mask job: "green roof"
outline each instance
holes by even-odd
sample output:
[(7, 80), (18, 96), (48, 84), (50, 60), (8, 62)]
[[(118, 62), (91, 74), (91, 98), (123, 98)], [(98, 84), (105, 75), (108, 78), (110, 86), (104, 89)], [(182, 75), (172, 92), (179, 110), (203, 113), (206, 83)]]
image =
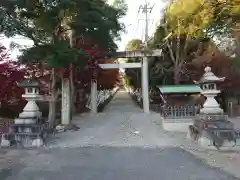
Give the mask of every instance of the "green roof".
[(202, 91), (202, 90), (199, 86), (195, 85), (166, 85), (162, 86), (157, 86), (157, 87), (160, 91), (160, 92), (164, 94), (177, 93), (201, 93)]

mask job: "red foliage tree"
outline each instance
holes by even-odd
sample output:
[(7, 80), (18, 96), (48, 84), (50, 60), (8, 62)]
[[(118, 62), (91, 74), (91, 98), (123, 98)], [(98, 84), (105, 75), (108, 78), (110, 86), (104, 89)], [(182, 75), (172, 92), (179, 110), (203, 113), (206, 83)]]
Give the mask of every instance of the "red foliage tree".
[(192, 83), (194, 79), (195, 80), (199, 80), (202, 76), (204, 72), (204, 69), (207, 65), (211, 67), (212, 71), (216, 76), (221, 77), (226, 77), (226, 79), (224, 82), (220, 83), (218, 87), (222, 90), (231, 93), (235, 92), (240, 90), (240, 82), (235, 80), (240, 78), (240, 76), (239, 72), (235, 72), (232, 68), (231, 61), (224, 53), (219, 51), (216, 48), (214, 51), (211, 49), (212, 50), (205, 53), (201, 56), (196, 57), (188, 66), (187, 68), (190, 73), (191, 77), (191, 78), (187, 80), (188, 83)]
[(13, 110), (16, 109), (21, 109), (14, 106), (23, 106), (25, 102), (24, 101), (21, 97), (23, 90), (22, 88), (18, 87), (17, 82), (18, 82), (24, 79), (24, 74), (25, 76), (26, 69), (18, 63), (14, 61), (10, 61), (7, 51), (2, 45), (0, 48), (0, 82), (1, 86), (0, 91), (0, 95), (1, 109), (9, 109), (9, 108)]
[[(81, 49), (86, 53), (89, 55), (88, 64), (87, 63), (88, 73), (85, 74), (85, 77), (89, 79), (97, 80), (101, 69), (98, 64), (99, 64), (99, 57), (100, 57), (105, 53), (104, 49), (101, 49), (99, 45), (94, 41), (91, 38), (87, 37), (81, 37), (77, 39), (76, 43), (76, 47), (80, 48)], [(86, 77), (86, 76), (90, 76), (91, 77)]]
[[(107, 70), (101, 69), (99, 73), (98, 79), (97, 80), (100, 87), (98, 88), (103, 89), (111, 89), (115, 87), (119, 81), (119, 69), (105, 69)], [(99, 60), (99, 63), (103, 64), (106, 63), (113, 63), (114, 61), (114, 59), (103, 59)]]

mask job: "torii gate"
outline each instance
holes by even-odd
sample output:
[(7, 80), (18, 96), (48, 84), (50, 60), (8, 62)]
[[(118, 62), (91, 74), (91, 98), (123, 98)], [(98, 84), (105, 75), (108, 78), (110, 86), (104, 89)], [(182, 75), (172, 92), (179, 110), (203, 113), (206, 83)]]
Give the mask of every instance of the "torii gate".
[[(149, 113), (149, 95), (148, 90), (149, 92), (148, 81), (148, 57), (161, 56), (162, 52), (162, 50), (161, 49), (157, 49), (148, 53), (143, 50), (129, 51), (118, 52), (114, 54), (108, 56), (108, 57), (115, 58), (123, 58), (138, 57), (142, 57), (142, 62), (138, 63), (120, 63), (114, 64), (116, 63), (104, 64), (99, 64), (99, 66), (103, 69), (108, 69), (127, 68), (141, 68), (142, 70), (142, 87), (143, 103), (143, 107), (144, 113)], [(93, 81), (91, 83), (91, 113), (95, 114), (96, 112), (97, 114), (97, 98), (96, 100), (97, 94), (97, 83)]]

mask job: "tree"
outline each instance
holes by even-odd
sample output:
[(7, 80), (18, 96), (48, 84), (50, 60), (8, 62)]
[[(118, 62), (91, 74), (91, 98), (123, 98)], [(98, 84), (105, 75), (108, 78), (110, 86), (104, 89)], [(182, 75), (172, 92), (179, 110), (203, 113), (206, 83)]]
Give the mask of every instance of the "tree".
[(129, 51), (137, 50), (141, 49), (142, 41), (139, 39), (133, 39), (129, 41), (126, 46), (126, 50)]
[[(125, 69), (126, 77), (124, 77), (129, 79), (129, 85), (134, 87), (137, 88), (141, 88), (141, 69), (137, 68), (135, 69)], [(126, 50), (129, 51), (140, 50), (142, 46), (142, 41), (139, 39), (132, 39), (127, 43)], [(139, 58), (126, 58), (126, 62), (130, 63), (137, 62), (141, 62), (141, 59)]]
[[(232, 43), (235, 39), (233, 34), (237, 24), (239, 20), (240, 9), (240, 5), (239, 0), (229, 0), (225, 1), (219, 0), (211, 0), (207, 1), (203, 0), (192, 1), (186, 0), (178, 0), (173, 2), (172, 2), (168, 9), (167, 13), (168, 15), (168, 19), (170, 19), (172, 24), (176, 24), (176, 20), (180, 17), (181, 21), (181, 26), (186, 30), (194, 33), (195, 34), (202, 34), (206, 37), (210, 38), (215, 41), (216, 38), (220, 45), (225, 44), (224, 41), (228, 43)], [(225, 46), (223, 50), (229, 53), (229, 51)]]
[[(99, 88), (100, 89), (113, 89), (118, 84), (119, 80), (119, 69), (101, 69), (99, 73), (98, 79), (97, 80)], [(99, 61), (101, 64), (110, 63), (114, 63), (115, 60), (113, 59), (103, 59)]]
[(239, 0), (207, 0), (209, 1), (201, 0), (197, 0), (193, 1), (189, 0), (178, 0), (176, 1), (172, 1), (169, 5), (167, 9), (167, 17), (171, 22), (171, 24), (176, 24), (179, 19), (181, 20), (181, 26), (186, 29), (195, 34), (196, 32), (203, 33), (198, 30), (204, 30), (208, 36), (214, 36), (217, 34), (224, 34), (231, 31), (231, 28), (233, 28), (237, 22), (239, 15), (240, 11), (240, 7)]
[[(46, 1), (24, 1), (20, 0), (12, 1), (8, 0), (0, 3), (1, 13), (1, 32), (8, 36), (12, 36), (16, 34), (21, 35), (33, 40), (35, 46), (25, 51), (21, 60), (40, 60), (53, 67), (52, 72), (52, 110), (49, 117), (50, 121), (54, 121), (54, 101), (56, 94), (55, 82), (56, 76), (56, 68), (68, 68), (73, 65), (83, 65), (80, 67), (84, 67), (83, 59), (85, 59), (85, 53), (77, 48), (75, 48), (75, 42), (76, 37), (82, 37), (89, 36), (100, 44), (106, 51), (113, 51), (117, 48), (113, 40), (119, 36), (119, 31), (121, 31), (123, 27), (121, 23), (117, 20), (126, 13), (117, 7), (115, 8), (100, 0), (94, 0), (90, 1), (84, 0), (80, 1), (76, 0), (66, 0), (54, 1), (50, 0)], [(69, 73), (71, 81), (73, 76), (72, 71)], [(82, 61), (77, 59), (81, 57)], [(94, 58), (90, 58), (91, 61)]]
[(8, 54), (9, 55), (7, 50), (4, 46), (0, 46), (0, 82), (1, 86), (0, 93), (0, 104), (1, 104), (0, 108), (0, 112), (1, 116), (9, 116), (13, 117), (17, 115), (18, 114), (25, 103), (25, 101), (21, 96), (24, 91), (22, 88), (18, 87), (17, 82), (21, 81), (23, 80), (25, 75), (30, 75), (26, 72), (30, 67), (21, 66), (21, 64), (17, 62), (13, 61), (12, 61), (8, 58)]
[(209, 43), (213, 43), (216, 38), (220, 35), (226, 34), (230, 32), (236, 21), (236, 16), (239, 12), (239, 6), (238, 0), (228, 1), (209, 0), (211, 1), (199, 0), (194, 1), (188, 0), (178, 0), (176, 1), (172, 1), (168, 6), (161, 24), (157, 29), (152, 40), (148, 45), (161, 47), (164, 51), (162, 59), (163, 60), (162, 64), (158, 64), (158, 67), (155, 67), (154, 71), (163, 73), (173, 74), (174, 83), (176, 84), (180, 83), (181, 76), (188, 74), (188, 70), (185, 65), (197, 56), (201, 56), (208, 46)]
[[(153, 48), (161, 48), (163, 53), (162, 57), (160, 58), (161, 62), (155, 64), (155, 65), (150, 71), (150, 75), (155, 77), (162, 78), (166, 77), (168, 82), (169, 77), (173, 77), (173, 84), (179, 84), (181, 79), (181, 75), (186, 75), (187, 72), (186, 65), (194, 57), (201, 54), (204, 50), (208, 40), (202, 39), (198, 37), (193, 36), (190, 34), (186, 34), (178, 29), (177, 28), (178, 32), (171, 32), (167, 29), (167, 25), (159, 26), (154, 35), (153, 41), (149, 42), (149, 46)], [(159, 74), (163, 74), (160, 77)]]
[[(70, 51), (67, 44), (65, 35), (66, 35), (65, 31), (68, 26), (70, 14), (66, 12), (71, 9), (73, 11), (74, 7), (61, 1), (57, 4), (52, 1), (22, 1), (6, 1), (0, 5), (2, 10), (3, 15), (1, 20), (2, 22), (2, 31), (8, 36), (12, 36), (16, 34), (21, 35), (33, 40), (35, 46), (34, 48), (36, 54), (36, 49), (51, 49), (50, 54), (44, 54), (41, 58), (46, 61), (52, 66), (56, 65), (57, 66), (64, 66), (67, 62), (60, 62), (59, 59), (64, 55), (66, 56), (65, 52), (69, 52)], [(55, 71), (53, 66), (52, 72), (52, 91), (51, 112), (49, 118), (52, 123), (55, 118), (55, 100), (56, 96), (55, 87)], [(62, 51), (57, 51), (60, 46)], [(59, 53), (63, 53), (60, 56)]]

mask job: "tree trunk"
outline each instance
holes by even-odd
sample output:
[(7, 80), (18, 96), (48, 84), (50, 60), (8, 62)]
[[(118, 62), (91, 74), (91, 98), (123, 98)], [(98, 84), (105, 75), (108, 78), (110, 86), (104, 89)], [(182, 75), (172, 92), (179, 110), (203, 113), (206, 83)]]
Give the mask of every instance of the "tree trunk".
[[(71, 63), (70, 68), (71, 68), (69, 80), (70, 82), (70, 96), (69, 94), (70, 98), (70, 120), (72, 120), (73, 115), (75, 112), (75, 103), (74, 105), (75, 100), (74, 98), (75, 96), (74, 77), (73, 78), (74, 72), (73, 73), (74, 68), (72, 64)], [(72, 29), (71, 32), (69, 36), (69, 42), (71, 49), (74, 45), (74, 39), (73, 35), (74, 33)]]
[(55, 84), (56, 86), (56, 77), (55, 70), (56, 69), (52, 68), (52, 74), (51, 89), (51, 97), (49, 103), (49, 113), (48, 120), (50, 124), (54, 124), (56, 117), (56, 99), (57, 94)]
[(71, 69), (70, 76), (70, 86), (71, 98), (70, 96), (71, 102), (71, 106), (70, 104), (71, 112), (70, 119), (72, 120), (73, 115), (75, 112), (75, 90), (74, 81), (73, 72), (74, 74), (73, 70), (73, 66)]
[(175, 85), (180, 84), (180, 73), (178, 69), (179, 68), (174, 68), (174, 72), (173, 76), (174, 82)]

